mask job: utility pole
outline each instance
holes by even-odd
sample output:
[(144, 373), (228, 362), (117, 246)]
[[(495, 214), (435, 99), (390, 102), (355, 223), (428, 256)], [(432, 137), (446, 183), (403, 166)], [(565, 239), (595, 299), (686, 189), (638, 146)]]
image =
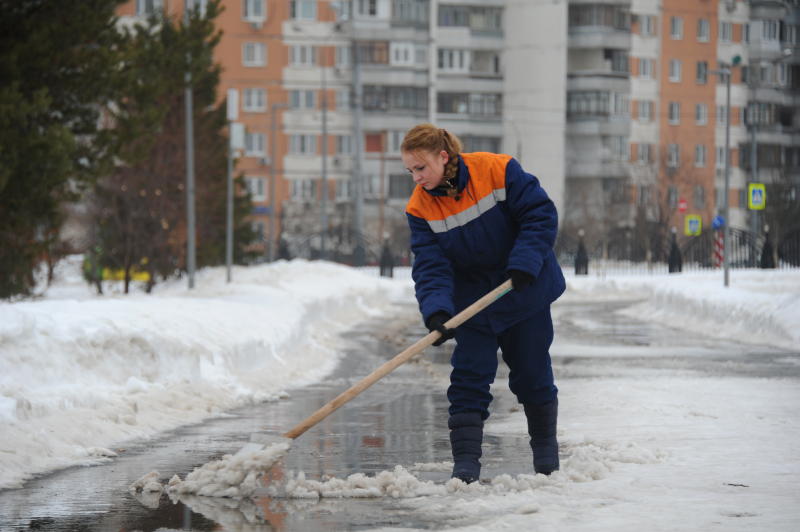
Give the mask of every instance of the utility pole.
[(226, 229), (226, 282), (230, 283), (232, 279), (233, 245), (233, 197), (234, 193), (233, 184), (234, 133), (234, 122), (238, 117), (238, 91), (235, 89), (229, 89), (227, 93), (227, 108), (228, 130), (229, 135), (228, 144), (227, 173), (227, 196)]
[(275, 219), (276, 203), (276, 183), (277, 175), (276, 171), (277, 157), (276, 145), (277, 129), (277, 110), (288, 107), (286, 103), (273, 103), (271, 107), (270, 144), (270, 169), (269, 202), (270, 206), (269, 215), (268, 238), (268, 261), (272, 263), (275, 259), (275, 227), (276, 223)]
[(364, 194), (362, 179), (363, 136), (362, 125), (363, 99), (363, 88), (361, 82), (361, 68), (357, 42), (354, 38), (352, 45), (353, 59), (353, 85), (354, 91), (353, 110), (354, 143), (355, 153), (353, 171), (353, 184), (355, 188), (354, 203), (353, 234), (356, 239), (353, 258), (355, 266), (363, 266), (365, 262), (365, 252), (363, 240), (364, 218), (363, 212)]
[[(187, 61), (185, 77), (185, 117), (186, 169), (187, 229), (187, 256), (186, 260), (188, 277), (188, 289), (194, 289), (194, 283), (196, 263), (195, 224), (195, 189), (194, 156), (193, 115), (193, 97), (191, 71), (191, 54), (187, 52)], [(189, 26), (190, 18), (190, 0), (184, 0), (184, 24), (187, 31)]]
[[(321, 88), (322, 126), (321, 190), (321, 231), (320, 260), (327, 260), (328, 215), (327, 211), (328, 189), (327, 177), (328, 149), (328, 138), (327, 115), (328, 108), (327, 101), (326, 72), (327, 65), (324, 59), (321, 66), (322, 76)], [(325, 57), (324, 51), (327, 47), (322, 47), (323, 51), (322, 56)]]

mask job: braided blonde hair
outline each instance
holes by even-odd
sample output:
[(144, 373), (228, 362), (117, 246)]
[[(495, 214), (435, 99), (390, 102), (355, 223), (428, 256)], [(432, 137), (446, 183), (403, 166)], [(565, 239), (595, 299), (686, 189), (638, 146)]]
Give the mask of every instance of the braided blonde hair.
[(458, 169), (458, 163), (459, 155), (463, 149), (460, 139), (455, 135), (446, 130), (429, 123), (424, 123), (416, 126), (407, 132), (401, 145), (401, 152), (408, 152), (425, 151), (433, 153), (438, 153), (443, 150), (447, 153), (449, 157), (444, 169), (444, 177), (445, 181), (452, 179), (456, 176)]

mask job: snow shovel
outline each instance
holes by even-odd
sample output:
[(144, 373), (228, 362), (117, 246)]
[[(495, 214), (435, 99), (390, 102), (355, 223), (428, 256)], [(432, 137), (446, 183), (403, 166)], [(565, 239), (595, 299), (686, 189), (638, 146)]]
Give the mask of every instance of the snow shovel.
[[(279, 443), (287, 443), (298, 437), (364, 391), (376, 382), (418, 354), (437, 340), (442, 334), (434, 330), (409, 347), (386, 362), (371, 373), (329, 402), (284, 434), (282, 438), (264, 435), (255, 435), (236, 455), (261, 451), (268, 445)], [(510, 278), (482, 297), (446, 322), (444, 325), (448, 328), (454, 329), (513, 289)]]

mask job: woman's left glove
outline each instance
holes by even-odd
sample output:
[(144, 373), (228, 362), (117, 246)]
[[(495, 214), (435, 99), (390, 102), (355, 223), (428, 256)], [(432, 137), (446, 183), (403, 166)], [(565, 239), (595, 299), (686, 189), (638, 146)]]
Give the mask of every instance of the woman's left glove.
[(446, 328), (444, 324), (451, 319), (451, 315), (444, 311), (438, 311), (431, 315), (425, 323), (430, 332), (437, 331), (441, 333), (441, 337), (436, 340), (432, 345), (437, 347), (455, 336), (455, 329)]
[(531, 285), (534, 280), (534, 276), (524, 271), (518, 270), (512, 270), (507, 271), (512, 281), (512, 285), (513, 289), (517, 291), (521, 291), (530, 285)]

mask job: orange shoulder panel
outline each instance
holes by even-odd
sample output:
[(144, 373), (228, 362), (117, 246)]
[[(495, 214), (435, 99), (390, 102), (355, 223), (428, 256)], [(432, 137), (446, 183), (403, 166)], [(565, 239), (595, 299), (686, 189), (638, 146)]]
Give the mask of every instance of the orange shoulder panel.
[(467, 188), (458, 200), (452, 197), (442, 196), (434, 196), (428, 193), (420, 186), (416, 186), (407, 205), (406, 210), (409, 214), (428, 220), (442, 220), (459, 213), (475, 205), (480, 200), (490, 194), (496, 189), (505, 189), (505, 171), (507, 163), (511, 159), (510, 155), (481, 152), (460, 154), (470, 173), (470, 178), (467, 184)]

